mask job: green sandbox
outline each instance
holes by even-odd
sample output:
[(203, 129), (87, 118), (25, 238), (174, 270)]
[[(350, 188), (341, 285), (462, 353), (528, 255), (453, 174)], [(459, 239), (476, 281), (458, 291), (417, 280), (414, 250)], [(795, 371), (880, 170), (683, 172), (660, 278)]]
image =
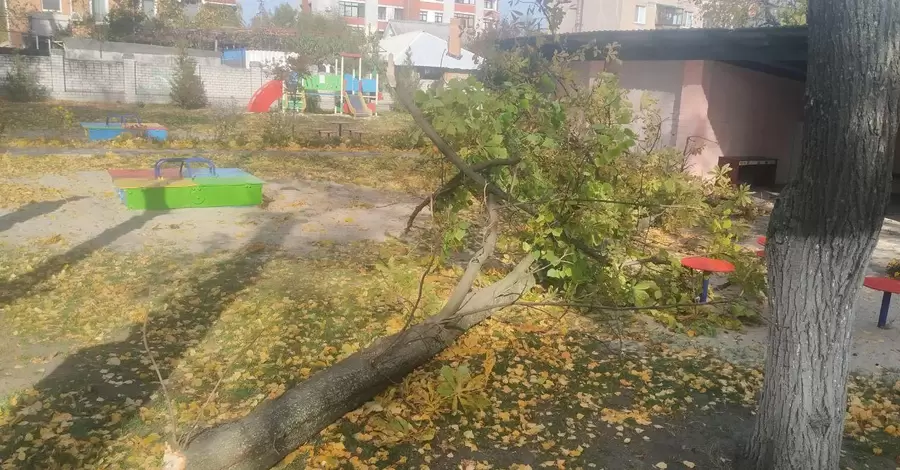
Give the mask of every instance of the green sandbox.
[[(197, 163), (199, 159), (191, 159), (165, 159), (157, 162), (156, 170), (109, 170), (117, 191), (127, 208), (135, 210), (162, 210), (180, 208), (200, 208), (238, 206), (254, 206), (262, 203), (262, 189), (263, 181), (239, 169), (227, 168), (216, 168), (209, 161), (210, 169), (193, 170), (188, 166), (190, 162)], [(161, 164), (173, 162), (184, 165), (176, 172), (173, 168), (162, 169)]]

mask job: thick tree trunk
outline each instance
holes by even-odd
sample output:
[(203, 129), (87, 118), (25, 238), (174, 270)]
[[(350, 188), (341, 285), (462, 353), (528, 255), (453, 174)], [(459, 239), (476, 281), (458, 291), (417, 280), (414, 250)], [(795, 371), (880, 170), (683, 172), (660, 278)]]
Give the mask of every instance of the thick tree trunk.
[(436, 316), (395, 335), (383, 338), (371, 346), (314, 375), (277, 399), (264, 403), (243, 419), (208, 430), (192, 441), (183, 453), (189, 470), (250, 469), (269, 469), (291, 452), (348, 412), (359, 407), (389, 386), (401, 382), (405, 376), (431, 359), (471, 327), (490, 316), (493, 310), (485, 307), (494, 305), (499, 308), (510, 304), (531, 287), (533, 280), (530, 269), (533, 260), (529, 255), (505, 278), (469, 296), (465, 303), (465, 311), (483, 310), (467, 315), (463, 313), (445, 318)]
[(800, 172), (775, 207), (769, 228), (767, 250), (769, 294), (771, 313), (764, 385), (755, 429), (750, 445), (748, 466), (759, 469), (839, 469), (854, 308), (862, 279), (879, 234), (890, 189), (893, 144), (897, 130), (900, 71), (900, 3), (896, 0), (809, 0), (809, 55), (806, 114)]

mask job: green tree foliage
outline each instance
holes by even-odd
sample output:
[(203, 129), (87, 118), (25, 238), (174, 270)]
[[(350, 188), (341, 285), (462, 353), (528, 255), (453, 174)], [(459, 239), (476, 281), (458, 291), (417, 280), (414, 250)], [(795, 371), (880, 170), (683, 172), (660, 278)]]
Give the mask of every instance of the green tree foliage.
[(170, 81), (171, 89), (170, 96), (174, 104), (185, 109), (198, 109), (207, 106), (208, 102), (204, 86), (196, 70), (196, 61), (187, 54), (186, 50), (182, 49), (178, 57), (173, 75)]
[(234, 27), (243, 27), (242, 14), (240, 8), (236, 8), (228, 5), (222, 5), (205, 3), (201, 5), (197, 14), (191, 21), (191, 25), (200, 29), (214, 29)]
[(695, 0), (703, 17), (703, 23), (705, 27), (720, 27), (729, 28), (759, 26), (792, 26), (806, 24), (807, 0)]
[[(694, 273), (682, 269), (673, 255), (647, 248), (646, 239), (650, 226), (673, 231), (696, 227), (710, 234), (701, 250), (734, 262), (740, 268), (731, 280), (742, 287), (739, 295), (752, 307), (763, 289), (762, 265), (752, 252), (735, 245), (740, 228), (731, 221), (741, 210), (746, 211), (746, 192), (741, 198), (724, 179), (705, 182), (684, 171), (684, 155), (674, 149), (661, 149), (658, 143), (658, 112), (650, 98), (634, 109), (612, 73), (598, 73), (590, 87), (578, 84), (567, 67), (568, 60), (583, 60), (585, 56), (558, 56), (548, 60), (531, 51), (497, 54), (486, 84), (473, 78), (452, 81), (445, 87), (416, 94), (415, 101), (433, 127), (472, 168), (480, 168), (496, 192), (484, 187), (450, 186), (441, 189), (435, 203), (435, 219), (444, 233), (445, 253), (470, 243), (468, 232), (477, 222), (467, 217), (469, 207), (485, 193), (503, 194), (508, 205), (503, 217), (511, 229), (508, 235), (522, 245), (516, 250), (533, 254), (541, 262), (540, 276), (549, 287), (571, 301), (617, 305), (691, 304), (699, 282)], [(741, 317), (749, 314), (746, 309), (728, 314), (718, 313), (713, 325), (739, 326)], [(677, 312), (663, 311), (657, 316), (672, 328), (681, 325)]]
[(9, 101), (20, 102), (28, 102), (41, 101), (47, 98), (47, 91), (45, 87), (40, 84), (37, 74), (22, 56), (14, 55), (11, 69), (6, 73), (5, 80), (0, 86), (0, 94)]
[(348, 26), (344, 20), (339, 16), (301, 12), (296, 18), (296, 35), (288, 39), (285, 49), (296, 53), (288, 62), (291, 70), (304, 74), (310, 66), (333, 63), (343, 53), (363, 53), (367, 50), (368, 44), (366, 35), (360, 30)]
[[(118, 4), (115, 7), (111, 8), (106, 18), (105, 33), (105, 38), (110, 41), (127, 41), (136, 36), (141, 34), (146, 27), (148, 18), (143, 11)], [(95, 25), (95, 27), (104, 27), (104, 25)]]
[(297, 26), (298, 11), (286, 3), (282, 3), (273, 10), (269, 18), (272, 26), (279, 28), (293, 28)]

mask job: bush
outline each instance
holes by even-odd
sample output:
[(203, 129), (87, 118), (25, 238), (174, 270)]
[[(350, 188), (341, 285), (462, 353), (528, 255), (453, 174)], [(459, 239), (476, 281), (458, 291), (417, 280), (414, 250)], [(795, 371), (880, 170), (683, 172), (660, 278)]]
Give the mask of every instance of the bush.
[(900, 279), (900, 259), (895, 258), (888, 263), (886, 267), (886, 272), (889, 277), (896, 279)]
[(196, 72), (196, 61), (187, 55), (186, 51), (183, 49), (178, 57), (174, 74), (170, 82), (171, 86), (170, 96), (174, 104), (184, 109), (197, 109), (205, 107), (209, 104), (202, 81)]
[(23, 58), (19, 56), (14, 56), (11, 70), (7, 72), (4, 83), (0, 87), (0, 94), (10, 101), (19, 102), (28, 102), (41, 101), (47, 98), (47, 89), (41, 85), (35, 72), (31, 69)]
[(291, 143), (294, 137), (295, 123), (291, 117), (282, 113), (276, 112), (270, 112), (265, 115), (264, 126), (260, 135), (263, 146), (268, 147), (284, 147)]

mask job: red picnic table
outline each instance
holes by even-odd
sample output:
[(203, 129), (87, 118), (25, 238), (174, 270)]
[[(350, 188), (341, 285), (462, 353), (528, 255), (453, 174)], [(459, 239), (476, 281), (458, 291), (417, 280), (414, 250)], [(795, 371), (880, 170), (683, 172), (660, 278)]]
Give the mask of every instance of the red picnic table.
[(892, 294), (896, 294), (900, 293), (900, 280), (884, 277), (865, 277), (863, 286), (876, 290), (884, 292), (877, 326), (880, 328), (886, 328), (886, 325), (890, 304)]
[[(767, 241), (767, 237), (765, 236), (759, 236), (756, 241), (760, 245), (764, 247), (765, 246)], [(762, 250), (757, 250), (756, 253), (757, 256), (761, 257), (765, 256), (765, 251), (764, 249)]]
[(700, 299), (700, 303), (706, 303), (708, 298), (709, 278), (709, 273), (723, 273), (732, 272), (736, 269), (733, 264), (727, 261), (708, 257), (685, 257), (680, 261), (683, 266), (703, 272), (703, 276), (702, 291)]

